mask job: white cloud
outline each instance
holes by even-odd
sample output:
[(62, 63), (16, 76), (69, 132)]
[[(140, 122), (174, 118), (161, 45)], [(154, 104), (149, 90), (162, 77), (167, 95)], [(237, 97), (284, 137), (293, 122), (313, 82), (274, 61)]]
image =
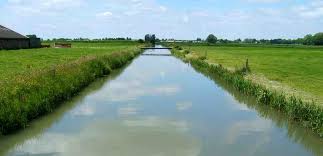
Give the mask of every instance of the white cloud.
[(301, 17), (308, 18), (318, 18), (323, 17), (323, 1), (315, 0), (308, 4), (301, 5), (293, 7), (292, 10), (293, 11)]
[[(306, 34), (315, 32), (322, 31), (323, 5), (321, 0), (317, 0), (307, 1), (302, 4), (294, 2), (289, 2), (289, 6), (281, 5), (276, 7), (274, 2), (281, 3), (287, 3), (285, 1), (271, 0), (240, 0), (245, 2), (250, 1), (256, 3), (257, 7), (249, 6), (243, 9), (225, 8), (227, 9), (218, 9), (215, 5), (213, 9), (202, 8), (197, 10), (193, 8), (181, 9), (175, 9), (165, 4), (161, 4), (154, 0), (100, 0), (97, 2), (81, 0), (35, 0), (31, 1), (21, 0), (10, 0), (0, 7), (0, 19), (2, 24), (9, 26), (14, 29), (23, 34), (40, 34), (40, 37), (87, 37), (91, 38), (102, 37), (106, 37), (129, 36), (133, 38), (140, 38), (147, 33), (154, 33), (161, 38), (193, 39), (206, 36), (210, 33), (215, 33), (218, 37), (231, 39), (240, 38), (256, 38), (301, 37)], [(56, 26), (56, 28), (50, 27), (44, 31), (44, 23)], [(101, 20), (105, 18), (110, 20)], [(265, 3), (273, 3), (268, 5)]]
[(28, 16), (43, 15), (56, 15), (60, 13), (64, 13), (64, 10), (69, 9), (74, 9), (82, 6), (82, 5), (86, 3), (82, 0), (35, 0), (31, 1), (21, 0), (9, 0), (7, 4), (6, 3), (5, 8), (18, 15)]
[(167, 11), (167, 8), (164, 6), (160, 6), (159, 9), (163, 12)]
[(272, 122), (268, 120), (263, 120), (259, 118), (255, 118), (257, 119), (249, 120), (239, 121), (235, 123), (228, 129), (225, 142), (230, 145), (240, 145), (240, 142), (247, 137), (253, 137), (258, 139), (254, 139), (252, 143), (248, 144), (245, 145), (242, 156), (243, 155), (255, 155), (256, 152), (260, 149), (264, 147), (264, 145), (269, 144), (271, 140), (270, 133), (272, 129)]
[(105, 12), (96, 14), (98, 15), (97, 16), (109, 17), (113, 15), (114, 14), (108, 11)]
[(62, 133), (50, 132), (30, 139), (19, 145), (13, 150), (9, 152), (9, 155), (60, 155), (64, 156), (75, 155), (81, 156), (96, 155), (112, 155), (110, 156), (124, 155), (159, 156), (157, 155), (196, 156), (200, 155), (201, 145), (199, 140), (187, 133), (188, 125), (185, 121), (167, 120), (155, 117), (144, 117), (144, 118), (128, 120), (114, 121), (108, 121), (104, 120), (95, 122), (85, 126), (77, 133)]
[(306, 17), (315, 18), (322, 17), (323, 15), (323, 8), (316, 8), (313, 10), (305, 11), (300, 13), (301, 16)]
[(129, 106), (127, 107), (122, 107), (118, 109), (118, 114), (119, 116), (123, 116), (136, 115), (138, 113), (138, 109), (134, 107)]
[(86, 104), (84, 105), (82, 105), (71, 112), (72, 115), (75, 116), (92, 116), (96, 111), (94, 105)]
[(171, 127), (177, 130), (182, 131), (188, 131), (189, 129), (189, 125), (186, 121), (170, 120), (166, 120), (159, 117), (153, 116), (147, 116), (149, 117), (144, 117), (138, 120), (139, 119), (131, 120), (124, 120), (123, 123), (129, 127)]
[(90, 98), (97, 99), (103, 99), (107, 101), (120, 101), (118, 102), (125, 101), (129, 101), (138, 99), (139, 97), (148, 96), (172, 96), (177, 93), (181, 90), (180, 86), (176, 85), (168, 85), (150, 86), (146, 86), (141, 83), (145, 81), (131, 80), (119, 80), (121, 81), (111, 83), (110, 85), (105, 88), (106, 92), (102, 92), (102, 94), (98, 93), (94, 95)]

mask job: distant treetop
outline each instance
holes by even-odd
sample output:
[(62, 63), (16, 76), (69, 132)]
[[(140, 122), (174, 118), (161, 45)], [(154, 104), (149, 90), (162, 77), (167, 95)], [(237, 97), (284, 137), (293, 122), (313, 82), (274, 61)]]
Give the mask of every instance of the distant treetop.
[(209, 43), (214, 44), (217, 42), (217, 37), (215, 35), (211, 34), (207, 37), (206, 41)]

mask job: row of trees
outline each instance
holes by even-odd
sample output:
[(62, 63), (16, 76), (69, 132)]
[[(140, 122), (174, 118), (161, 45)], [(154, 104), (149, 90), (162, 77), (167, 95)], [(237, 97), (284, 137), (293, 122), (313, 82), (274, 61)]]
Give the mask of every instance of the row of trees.
[(100, 38), (96, 39), (82, 38), (58, 38), (48, 39), (45, 41), (108, 41), (119, 40), (123, 41), (122, 40), (126, 41), (127, 40), (132, 40), (132, 38), (128, 37), (124, 38), (122, 37), (119, 37), (115, 38)]
[(145, 37), (145, 42), (150, 43), (154, 45), (155, 45), (157, 39), (155, 35), (156, 34), (146, 34)]
[[(258, 39), (248, 38), (243, 40), (239, 39), (234, 40), (222, 39), (218, 39), (215, 35), (211, 34), (207, 37), (205, 41), (208, 43), (212, 44), (221, 43), (240, 43), (259, 44), (295, 44), (314, 45), (323, 45), (323, 33), (318, 33), (314, 35), (307, 35), (303, 38), (293, 39), (264, 39), (256, 40)], [(202, 40), (201, 38), (197, 38), (196, 41), (198, 42), (202, 42)]]
[(312, 35), (310, 34), (305, 36), (303, 39), (303, 44), (308, 45), (323, 45), (323, 33), (321, 32), (322, 33), (318, 33), (314, 35)]

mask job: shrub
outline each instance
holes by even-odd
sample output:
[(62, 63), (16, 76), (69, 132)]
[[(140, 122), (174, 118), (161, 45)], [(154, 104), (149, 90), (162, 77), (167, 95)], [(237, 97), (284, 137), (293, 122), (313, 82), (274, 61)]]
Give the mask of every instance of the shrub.
[(191, 52), (188, 50), (184, 50), (184, 54), (189, 54)]
[(140, 39), (139, 38), (138, 43), (144, 43), (146, 42), (142, 39)]

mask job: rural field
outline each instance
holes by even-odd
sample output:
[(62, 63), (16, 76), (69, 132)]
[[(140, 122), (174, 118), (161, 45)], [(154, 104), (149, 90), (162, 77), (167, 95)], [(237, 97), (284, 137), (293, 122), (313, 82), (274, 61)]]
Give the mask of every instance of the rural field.
[[(8, 81), (14, 77), (18, 74), (25, 74), (37, 70), (43, 69), (47, 69), (57, 65), (67, 63), (85, 56), (98, 56), (107, 55), (113, 52), (124, 51), (130, 50), (135, 48), (140, 45), (136, 42), (128, 41), (111, 41), (107, 42), (99, 42), (95, 43), (79, 42), (72, 42), (72, 48), (50, 48), (32, 49), (10, 50), (5, 51), (5, 50), (0, 51), (0, 81)], [(46, 43), (46, 42), (42, 44), (53, 44), (51, 43)]]
[[(298, 151), (302, 155), (321, 155), (321, 112), (315, 107), (308, 107), (292, 100), (286, 100), (277, 95), (270, 96), (261, 88), (257, 88), (264, 96), (258, 101), (251, 96), (243, 96), (244, 92), (238, 93), (229, 86), (246, 86), (249, 91), (255, 88), (251, 83), (246, 85), (239, 75), (231, 75), (224, 72), (221, 76), (225, 78), (235, 77), (237, 81), (227, 86), (220, 81), (213, 79), (214, 70), (203, 70), (211, 64), (220, 64), (224, 67), (231, 70), (241, 69), (248, 57), (251, 71), (247, 76), (259, 83), (271, 83), (267, 86), (279, 85), (285, 94), (287, 88), (296, 88), (305, 92), (313, 97), (321, 97), (320, 87), (310, 86), (314, 81), (320, 85), (320, 78), (314, 80), (315, 74), (321, 74), (319, 61), (322, 56), (321, 48), (265, 46), (238, 46), (222, 45), (208, 46), (179, 44), (184, 48), (180, 52), (190, 49), (187, 57), (206, 56), (206, 60), (198, 57), (198, 61), (206, 62), (188, 65), (174, 56), (168, 48), (158, 45), (142, 52), (139, 47), (150, 45), (127, 41), (109, 41), (107, 42), (72, 42), (72, 48), (49, 48), (0, 51), (2, 72), (0, 82), (0, 108), (0, 148), (0, 155), (23, 153), (45, 154), (60, 151), (67, 155), (79, 155), (79, 152), (96, 155), (104, 155), (107, 151), (111, 155), (119, 155), (120, 150), (116, 146), (121, 148), (124, 155), (132, 155), (133, 147), (140, 149), (136, 155), (150, 155), (164, 150), (166, 155), (172, 155), (179, 150), (181, 156), (190, 155), (192, 149), (198, 149), (204, 146), (203, 153), (197, 155), (211, 155), (216, 152), (225, 155), (248, 154), (247, 148), (254, 147), (255, 143), (271, 138), (273, 143), (263, 142), (257, 149), (259, 156), (263, 151), (274, 155), (284, 153), (292, 154)], [(287, 112), (277, 110), (265, 104), (270, 98), (283, 106)], [(245, 133), (251, 141), (241, 146)], [(303, 87), (302, 77), (305, 76), (308, 80)], [(284, 148), (277, 147), (282, 141), (285, 142)], [(51, 149), (43, 148), (45, 144), (51, 144)], [(67, 147), (65, 151), (60, 148), (63, 143)], [(199, 138), (208, 137), (207, 142)], [(208, 140), (216, 144), (209, 145)], [(295, 90), (287, 90), (294, 94)], [(142, 53), (145, 55), (134, 57)]]
[(135, 42), (114, 41), (110, 42), (92, 43), (72, 42), (72, 48), (53, 48), (27, 49), (18, 50), (0, 51), (0, 73), (0, 134), (9, 133), (20, 128), (26, 127), (28, 122), (36, 118), (54, 110), (61, 102), (70, 98), (92, 82), (97, 78), (109, 74), (112, 70), (120, 68), (131, 60), (141, 52), (139, 45)]
[(224, 1), (208, 0), (183, 1), (175, 0), (35, 0), (0, 0), (0, 156), (19, 156), (23, 155), (46, 156), (212, 156), (323, 156), (323, 0), (228, 0)]
[(210, 63), (220, 64), (229, 69), (234, 70), (241, 67), (245, 64), (248, 58), (251, 74), (246, 77), (257, 83), (263, 84), (273, 89), (298, 96), (310, 101), (313, 100), (322, 105), (323, 103), (323, 47), (297, 46), (272, 46), (268, 45), (252, 46), (245, 45), (237, 46), (238, 45), (233, 46), (227, 45), (211, 46), (194, 44), (191, 46), (183, 44), (184, 49), (190, 49), (193, 53), (190, 55), (196, 55), (203, 56), (207, 55), (206, 60)]

